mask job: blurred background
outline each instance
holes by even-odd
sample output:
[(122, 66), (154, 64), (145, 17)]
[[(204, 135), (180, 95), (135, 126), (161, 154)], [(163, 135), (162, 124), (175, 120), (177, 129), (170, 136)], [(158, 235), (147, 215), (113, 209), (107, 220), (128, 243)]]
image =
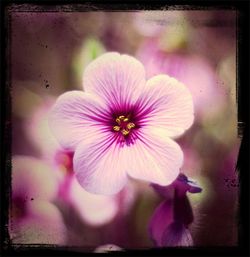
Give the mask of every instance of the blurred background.
[(51, 106), (59, 95), (70, 90), (82, 90), (82, 78), (84, 69), (90, 62), (103, 53), (110, 51), (116, 51), (134, 56), (144, 64), (148, 78), (161, 73), (166, 73), (183, 82), (190, 90), (193, 96), (195, 111), (195, 121), (192, 127), (181, 137), (177, 140), (183, 149), (185, 158), (182, 172), (199, 184), (203, 190), (200, 194), (188, 195), (194, 212), (194, 220), (190, 228), (195, 246), (228, 246), (237, 245), (238, 180), (235, 171), (240, 142), (237, 133), (236, 54), (236, 11), (197, 11), (188, 11), (76, 12), (10, 12), (11, 27), (10, 34), (10, 62), (12, 109), (12, 204), (9, 229), (13, 244), (51, 244), (82, 247), (83, 251), (92, 251), (101, 245), (113, 244), (123, 248), (135, 249), (155, 247), (148, 234), (148, 223), (155, 209), (163, 199), (147, 183), (131, 180), (128, 186), (120, 193), (112, 197), (99, 197), (89, 194), (82, 189), (73, 178), (72, 161), (73, 153), (63, 151), (50, 133), (47, 123), (47, 115)]

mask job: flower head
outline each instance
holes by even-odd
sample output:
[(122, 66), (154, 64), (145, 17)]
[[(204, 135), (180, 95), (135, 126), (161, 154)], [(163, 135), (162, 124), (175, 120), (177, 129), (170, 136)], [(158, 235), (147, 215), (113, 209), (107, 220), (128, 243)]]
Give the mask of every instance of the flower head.
[(108, 194), (114, 194), (121, 190), (127, 181), (128, 176), (163, 185), (167, 185), (173, 182), (179, 173), (179, 169), (183, 161), (183, 155), (179, 146), (171, 138), (179, 136), (193, 124), (193, 107), (192, 98), (187, 88), (175, 79), (165, 75), (157, 75), (146, 82), (144, 68), (142, 64), (133, 57), (116, 53), (107, 53), (97, 58), (84, 70), (83, 83), (85, 92), (73, 91), (65, 93), (59, 97), (51, 111), (49, 122), (55, 136), (64, 148), (75, 151), (73, 163), (77, 178), (82, 187), (91, 193)]

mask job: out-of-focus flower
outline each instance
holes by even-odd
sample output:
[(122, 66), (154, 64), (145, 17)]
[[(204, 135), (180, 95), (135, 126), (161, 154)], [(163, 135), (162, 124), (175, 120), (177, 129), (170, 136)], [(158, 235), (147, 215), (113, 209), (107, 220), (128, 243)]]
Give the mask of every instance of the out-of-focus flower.
[(121, 55), (117, 53), (107, 53), (97, 58), (85, 69), (83, 81), (85, 92), (75, 91), (68, 92), (60, 96), (51, 111), (50, 120), (50, 125), (55, 136), (65, 149), (75, 150), (74, 161), (74, 170), (81, 186), (91, 193), (104, 194), (114, 194), (120, 191), (126, 183), (129, 175), (134, 178), (140, 179), (163, 185), (167, 185), (173, 182), (179, 174), (179, 169), (182, 164), (183, 156), (181, 149), (171, 138), (179, 136), (192, 125), (194, 119), (192, 98), (186, 86), (176, 80), (166, 75), (156, 76), (146, 82), (144, 68), (142, 64), (134, 58), (127, 55)]
[(194, 103), (194, 112), (200, 117), (204, 116), (204, 114), (212, 116), (212, 114), (218, 111), (222, 107), (224, 102), (225, 92), (211, 65), (203, 58), (199, 56), (189, 54), (173, 53), (167, 53), (161, 50), (154, 39), (146, 42), (138, 51), (137, 57), (145, 66), (147, 78), (157, 75), (155, 74), (163, 73), (176, 78), (187, 86), (192, 95)]
[(10, 221), (9, 228), (10, 236), (13, 242), (14, 243), (23, 244), (21, 243), (29, 244), (34, 243), (41, 244), (63, 244), (66, 239), (66, 229), (64, 225), (62, 216), (59, 210), (52, 202), (56, 197), (58, 185), (56, 180), (50, 167), (41, 161), (35, 158), (22, 156), (14, 156), (12, 160), (12, 198), (10, 214)]
[(99, 226), (108, 223), (119, 213), (126, 213), (131, 206), (136, 196), (135, 187), (131, 184), (124, 188), (118, 195), (112, 196), (105, 196), (92, 194), (84, 190), (79, 184), (75, 177), (73, 170), (73, 158), (74, 152), (62, 148), (51, 133), (48, 124), (48, 112), (54, 102), (53, 99), (47, 99), (44, 103), (39, 106), (33, 114), (31, 119), (27, 124), (26, 130), (32, 140), (39, 149), (42, 157), (51, 167), (51, 171), (57, 178), (59, 185), (57, 193), (57, 198), (63, 200), (63, 202), (71, 205), (85, 222), (93, 226)]
[(83, 220), (88, 224), (92, 226), (100, 226), (112, 221), (115, 217), (117, 215), (126, 213), (131, 206), (134, 201), (135, 195), (135, 189), (130, 185), (126, 187), (118, 194), (113, 196), (109, 196), (92, 194), (86, 191), (81, 187), (73, 174), (65, 178), (64, 182), (61, 186), (60, 191), (61, 197), (63, 197), (65, 201), (71, 204)]
[(123, 251), (123, 249), (116, 245), (110, 244), (105, 244), (107, 245), (102, 245), (98, 247), (93, 251), (96, 253), (106, 253), (112, 251)]
[[(164, 201), (158, 206), (153, 215), (150, 221), (149, 226), (149, 231), (151, 238), (157, 246), (163, 247), (184, 246), (193, 246), (193, 240), (190, 232), (188, 226), (192, 223), (194, 219), (192, 209), (189, 201), (186, 194), (188, 192), (193, 193), (197, 193), (201, 192), (201, 188), (195, 183), (187, 178), (184, 174), (180, 174), (173, 184), (167, 187), (162, 187), (158, 185), (153, 185), (154, 189), (163, 196), (168, 199)], [(173, 192), (173, 198), (169, 197)]]

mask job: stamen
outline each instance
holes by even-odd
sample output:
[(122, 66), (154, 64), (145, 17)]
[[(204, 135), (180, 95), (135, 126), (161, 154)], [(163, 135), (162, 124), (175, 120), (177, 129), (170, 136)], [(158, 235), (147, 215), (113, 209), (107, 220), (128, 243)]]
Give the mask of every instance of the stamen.
[(121, 123), (121, 122), (120, 118), (116, 118), (116, 122), (119, 126)]
[(130, 132), (131, 129), (135, 127), (135, 124), (133, 122), (129, 122), (130, 117), (128, 115), (127, 117), (123, 115), (119, 115), (121, 116), (118, 116), (115, 120), (117, 124), (118, 125), (113, 126), (113, 130), (117, 132), (119, 132), (119, 131), (125, 136), (127, 136)]
[(125, 129), (121, 129), (123, 130), (121, 131), (124, 136), (128, 135), (130, 131)]
[(127, 124), (127, 128), (130, 129), (135, 127), (135, 124), (131, 122)]
[(120, 131), (121, 127), (120, 129), (120, 126), (113, 126), (113, 130), (116, 131)]

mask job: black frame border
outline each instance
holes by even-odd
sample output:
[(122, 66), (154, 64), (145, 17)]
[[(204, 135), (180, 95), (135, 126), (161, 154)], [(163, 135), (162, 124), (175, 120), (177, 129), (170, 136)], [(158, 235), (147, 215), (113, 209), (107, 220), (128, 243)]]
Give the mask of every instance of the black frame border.
[(8, 32), (11, 28), (8, 13), (12, 11), (19, 10), (35, 12), (48, 11), (61, 11), (70, 12), (75, 10), (84, 12), (89, 11), (123, 11), (146, 10), (156, 10), (160, 9), (169, 10), (176, 10), (180, 9), (191, 10), (237, 10), (237, 92), (238, 114), (238, 134), (242, 139), (236, 170), (239, 174), (240, 186), (239, 219), (239, 245), (236, 247), (201, 247), (183, 248), (145, 249), (121, 252), (111, 252), (110, 255), (122, 255), (127, 256), (140, 255), (197, 256), (250, 256), (249, 235), (249, 185), (250, 181), (249, 176), (249, 131), (249, 67), (250, 48), (249, 41), (250, 21), (249, 16), (250, 6), (250, 2), (242, 0), (228, 1), (213, 1), (191, 0), (187, 2), (183, 0), (163, 1), (154, 1), (154, 3), (139, 1), (135, 3), (120, 3), (117, 1), (87, 1), (69, 1), (43, 0), (10, 1), (2, 0), (0, 4), (1, 30), (0, 29), (1, 47), (1, 89), (0, 93), (1, 101), (1, 168), (0, 176), (1, 198), (0, 202), (1, 218), (1, 249), (2, 256), (88, 256), (93, 254), (80, 252), (81, 248), (50, 246), (40, 245), (33, 248), (25, 247), (14, 247), (9, 240), (7, 224), (10, 193), (11, 172), (11, 99), (10, 70), (7, 68), (10, 67), (10, 40), (8, 37)]

